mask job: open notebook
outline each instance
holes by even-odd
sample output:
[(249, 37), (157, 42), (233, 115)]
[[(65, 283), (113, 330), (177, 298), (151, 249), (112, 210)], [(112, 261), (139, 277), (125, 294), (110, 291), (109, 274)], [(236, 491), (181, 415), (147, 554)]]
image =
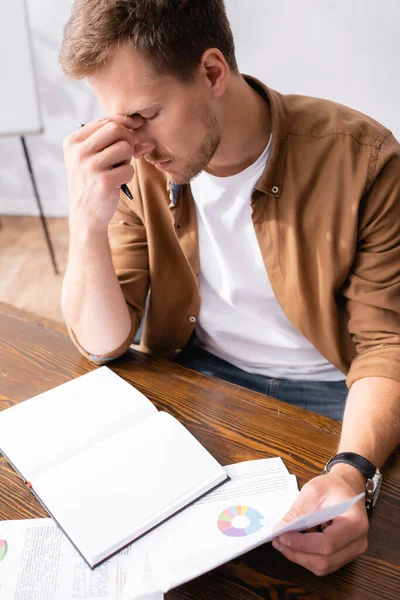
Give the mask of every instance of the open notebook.
[(0, 451), (20, 475), (90, 566), (94, 567), (228, 478), (224, 469), (178, 420), (165, 412), (158, 412), (154, 405), (136, 389), (106, 367), (102, 367), (0, 413)]

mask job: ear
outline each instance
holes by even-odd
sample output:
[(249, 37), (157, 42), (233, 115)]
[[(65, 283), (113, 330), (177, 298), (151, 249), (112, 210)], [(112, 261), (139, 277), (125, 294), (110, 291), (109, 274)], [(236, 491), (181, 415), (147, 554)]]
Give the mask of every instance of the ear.
[(203, 78), (205, 84), (209, 89), (215, 98), (221, 97), (224, 93), (230, 77), (230, 70), (225, 58), (219, 49), (212, 48), (205, 51), (201, 59), (200, 66), (200, 74)]

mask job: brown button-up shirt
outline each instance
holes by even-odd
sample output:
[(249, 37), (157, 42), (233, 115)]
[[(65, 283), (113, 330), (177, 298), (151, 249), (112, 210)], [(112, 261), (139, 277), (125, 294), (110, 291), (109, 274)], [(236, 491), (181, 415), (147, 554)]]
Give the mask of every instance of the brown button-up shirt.
[[(349, 388), (355, 380), (368, 376), (379, 376), (400, 380), (400, 146), (390, 131), (372, 119), (352, 109), (326, 100), (296, 95), (283, 95), (246, 76), (247, 81), (269, 100), (272, 116), (272, 150), (264, 172), (252, 195), (252, 219), (267, 273), (277, 300), (291, 323), (334, 365), (346, 374)], [(144, 315), (146, 296), (150, 293), (140, 350), (171, 359), (185, 346), (195, 329), (201, 301), (199, 285), (200, 262), (196, 212), (189, 185), (168, 185), (165, 175), (144, 160), (135, 161), (136, 176), (129, 186), (135, 199), (131, 202), (123, 194), (108, 231), (115, 270), (132, 316), (132, 329), (126, 342), (112, 353), (102, 357), (91, 356), (80, 348), (90, 360), (99, 363), (115, 358), (127, 350)]]

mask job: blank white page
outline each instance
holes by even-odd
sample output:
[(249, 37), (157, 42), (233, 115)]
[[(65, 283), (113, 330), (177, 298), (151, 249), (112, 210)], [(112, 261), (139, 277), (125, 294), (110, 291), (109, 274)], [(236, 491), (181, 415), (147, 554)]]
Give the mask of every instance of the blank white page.
[(6, 410), (0, 413), (0, 449), (25, 479), (32, 480), (40, 473), (91, 446), (99, 440), (106, 438), (123, 428), (157, 413), (155, 406), (141, 393), (107, 367), (102, 367)]
[(96, 445), (32, 481), (33, 489), (68, 536), (90, 564), (94, 565), (177, 511), (228, 477), (225, 470), (181, 423), (167, 413), (160, 412), (154, 416)]

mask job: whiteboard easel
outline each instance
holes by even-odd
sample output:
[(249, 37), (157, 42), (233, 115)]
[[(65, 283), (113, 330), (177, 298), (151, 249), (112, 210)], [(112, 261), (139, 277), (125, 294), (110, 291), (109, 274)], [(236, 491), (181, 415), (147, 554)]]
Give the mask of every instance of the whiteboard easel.
[(12, 2), (0, 2), (0, 135), (25, 135), (29, 133), (39, 133), (43, 131), (43, 127), (39, 104), (32, 50), (25, 0), (12, 0)]
[(16, 135), (20, 137), (27, 166), (30, 176), (47, 244), (55, 273), (58, 274), (58, 269), (33, 170), (25, 138), (26, 134), (43, 132), (43, 127), (35, 75), (31, 41), (25, 0), (13, 0), (9, 2), (0, 2), (0, 135)]

